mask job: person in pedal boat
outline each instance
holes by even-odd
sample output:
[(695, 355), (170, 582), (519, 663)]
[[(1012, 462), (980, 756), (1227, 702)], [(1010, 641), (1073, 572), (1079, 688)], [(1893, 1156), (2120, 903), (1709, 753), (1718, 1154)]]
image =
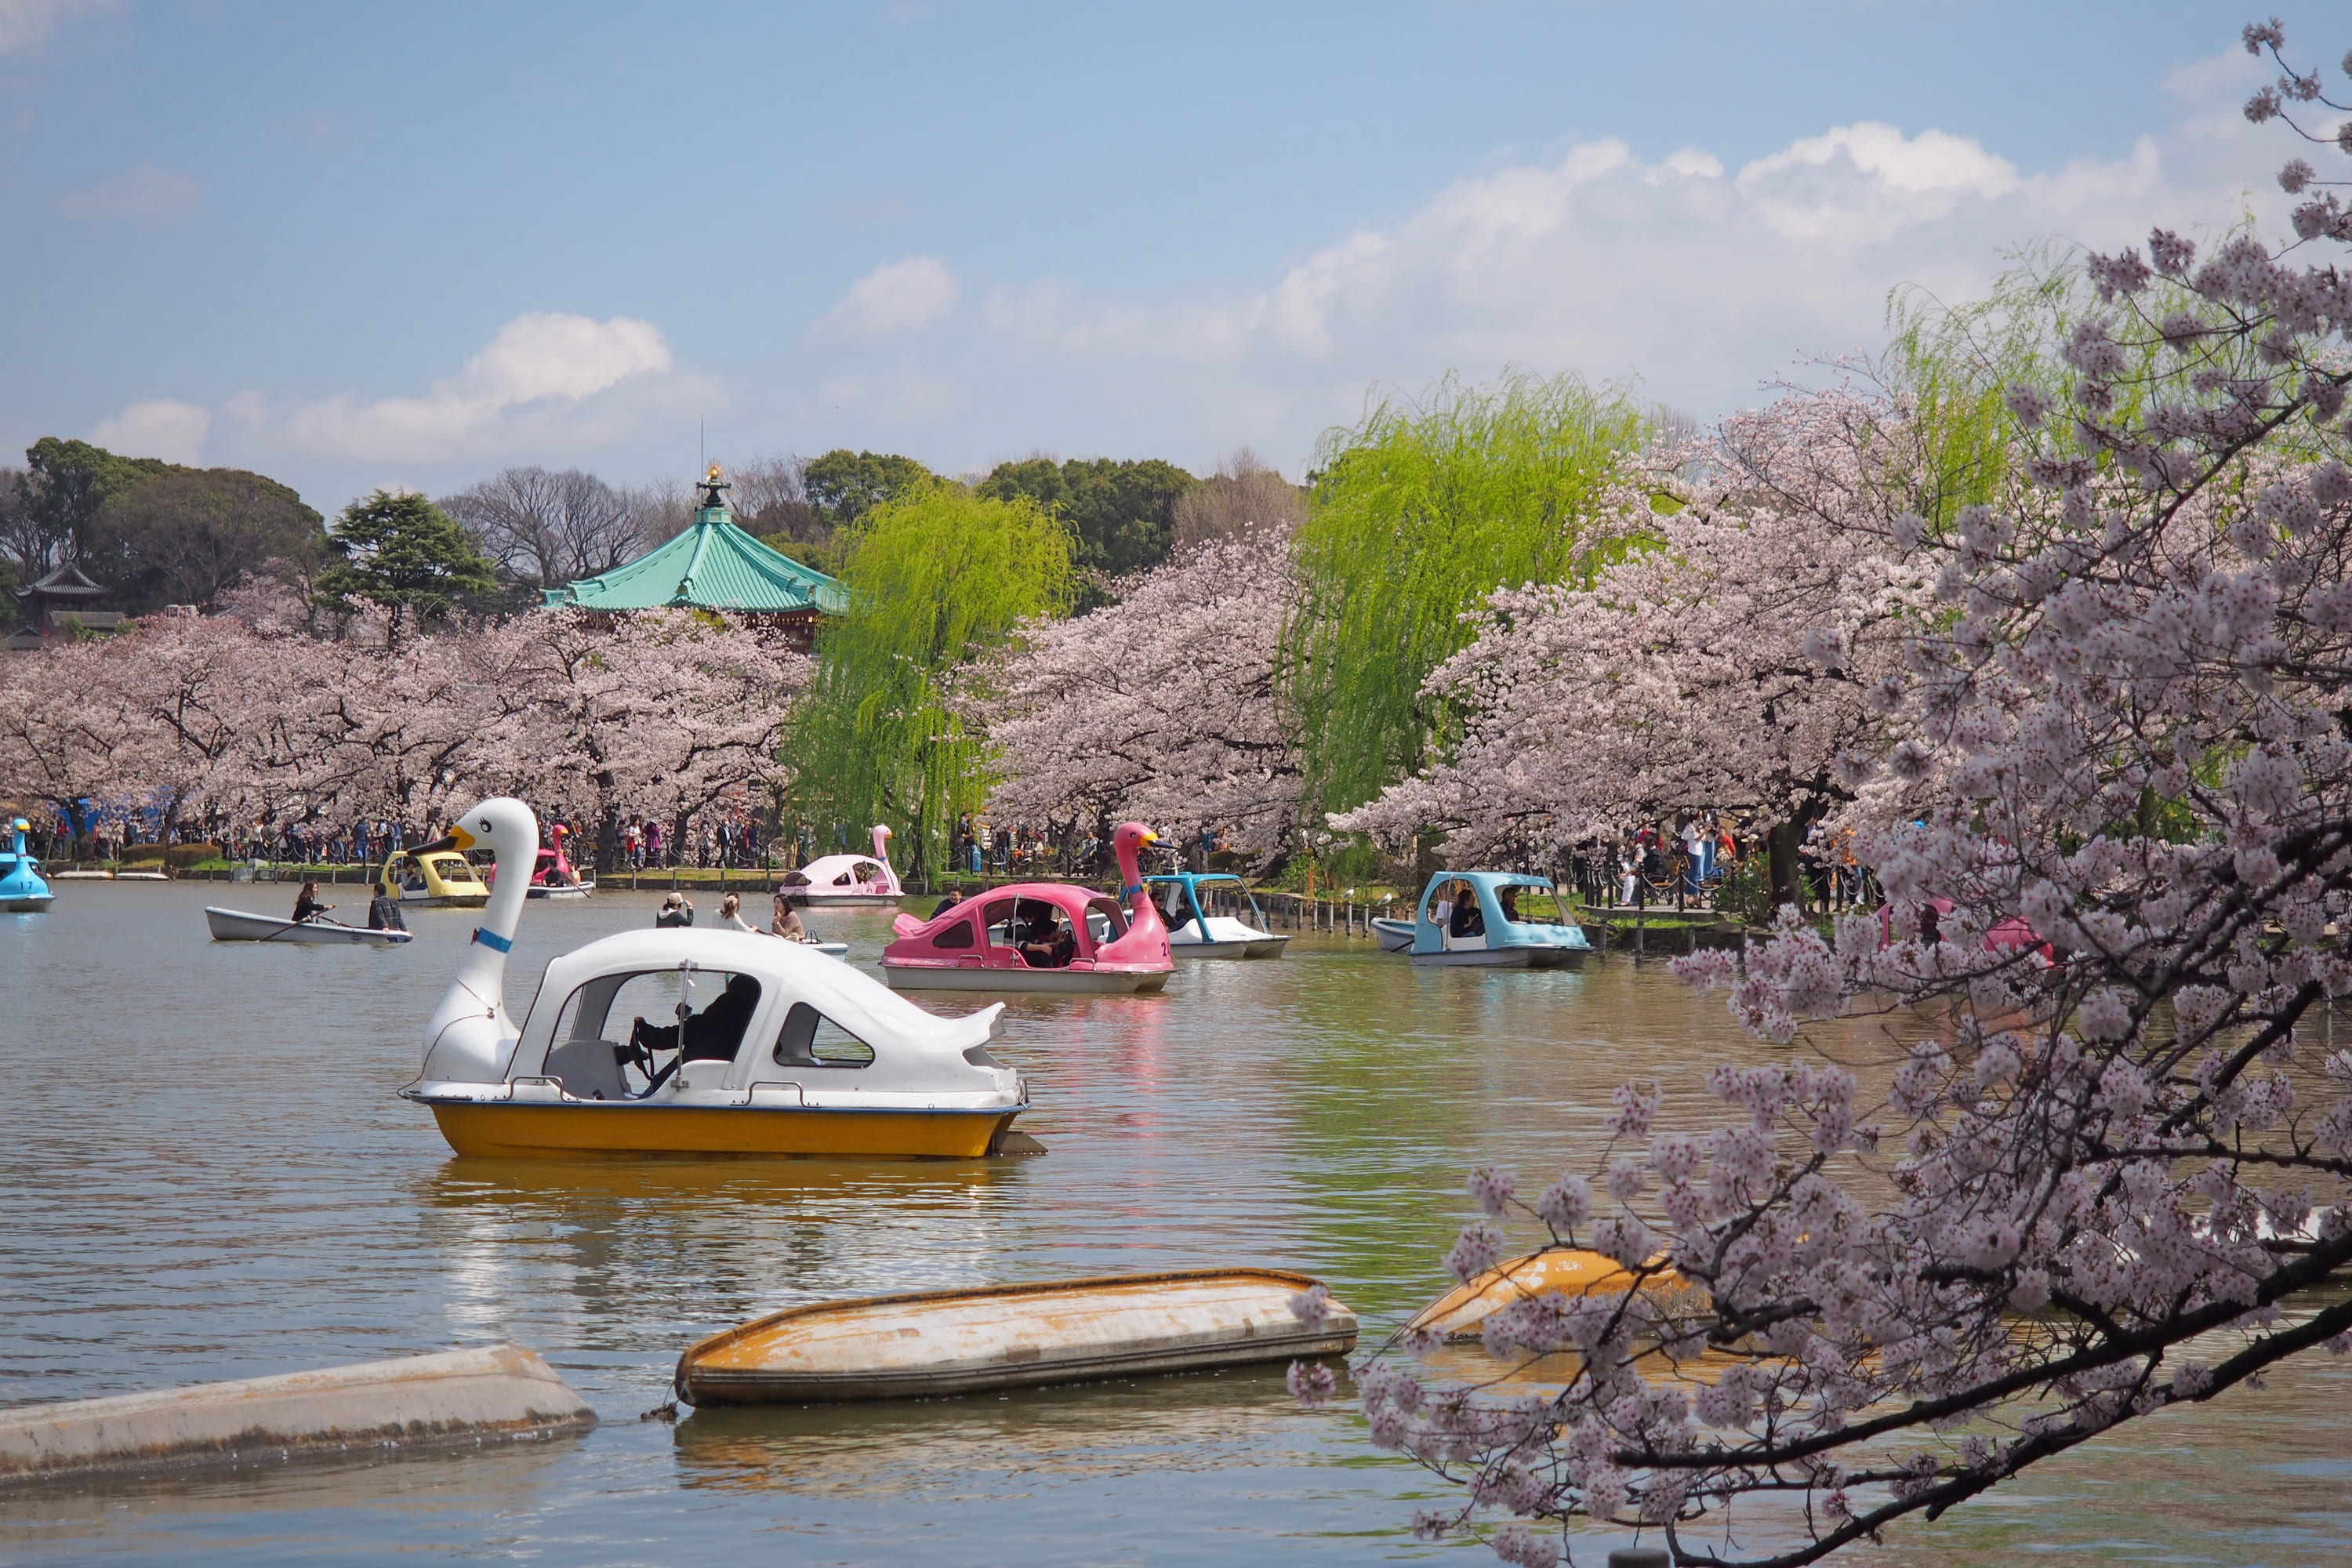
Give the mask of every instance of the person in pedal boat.
[(805, 942), (811, 940), (797, 911), (796, 901), (791, 895), (780, 892), (775, 895), (770, 934), (788, 940)]
[(695, 912), (690, 902), (678, 892), (673, 891), (668, 894), (656, 916), (656, 928), (672, 928), (689, 927), (694, 923)]
[(312, 921), (331, 910), (335, 906), (320, 902), (317, 898), (317, 885), (315, 881), (306, 881), (302, 886), (298, 896), (292, 918), (298, 923)]
[(758, 980), (746, 973), (731, 974), (721, 995), (698, 1014), (688, 1016), (677, 1025), (663, 1026), (648, 1026), (641, 1016), (634, 1021), (629, 1045), (632, 1051), (652, 1052), (681, 1049), (681, 1060), (733, 1060), (761, 993)]
[(755, 933), (757, 930), (741, 919), (740, 912), (740, 900), (738, 895), (730, 893), (723, 897), (718, 917), (718, 925), (722, 929)]

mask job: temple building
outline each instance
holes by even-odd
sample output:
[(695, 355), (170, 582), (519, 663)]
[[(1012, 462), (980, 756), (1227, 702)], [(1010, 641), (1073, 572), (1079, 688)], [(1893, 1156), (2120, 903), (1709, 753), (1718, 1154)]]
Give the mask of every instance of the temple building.
[(639, 558), (600, 574), (542, 592), (548, 607), (569, 606), (601, 614), (619, 614), (672, 607), (699, 608), (726, 613), (757, 626), (777, 628), (803, 651), (811, 645), (820, 614), (839, 613), (845, 594), (835, 579), (790, 559), (734, 524), (719, 468), (714, 463), (699, 486), (702, 497), (688, 529)]
[(33, 584), (16, 591), (23, 625), (6, 642), (8, 648), (37, 648), (45, 639), (79, 631), (112, 632), (123, 622), (122, 613), (96, 609), (109, 590), (87, 577), (75, 564), (61, 564)]

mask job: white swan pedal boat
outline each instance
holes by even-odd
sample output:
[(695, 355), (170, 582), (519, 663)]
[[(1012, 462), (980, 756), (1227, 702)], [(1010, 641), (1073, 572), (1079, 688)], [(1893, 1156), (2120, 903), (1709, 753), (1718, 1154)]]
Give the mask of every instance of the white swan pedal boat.
[(383, 946), (405, 943), (414, 939), (412, 932), (350, 926), (319, 918), (305, 922), (209, 906), (205, 910), (212, 939), (220, 942), (275, 942), (283, 943)]
[(1160, 1272), (897, 1295), (791, 1308), (707, 1338), (682, 1354), (673, 1381), (679, 1399), (697, 1405), (845, 1401), (958, 1394), (1019, 1386), (1080, 1382), (1346, 1353), (1358, 1338), (1355, 1316), (1335, 1300), (1321, 1323), (1311, 1327), (1294, 1314), (1288, 1301), (1317, 1284), (1308, 1277), (1268, 1268)]
[(510, 1023), (502, 1002), (505, 963), (521, 909), (538, 825), (522, 802), (500, 797), (465, 812), (451, 836), (457, 848), (489, 847), (500, 868), (484, 919), (427, 1030), (422, 1076), (399, 1092), (429, 1109), (457, 1154), (509, 1157), (717, 1155), (971, 1158), (1035, 1146), (1010, 1128), (1029, 1102), (1024, 1080), (987, 1050), (1002, 1031), (1002, 1005), (957, 1019), (929, 1015), (866, 973), (803, 944), (753, 932), (682, 928), (631, 931), (594, 942), (550, 962), (520, 1028)]

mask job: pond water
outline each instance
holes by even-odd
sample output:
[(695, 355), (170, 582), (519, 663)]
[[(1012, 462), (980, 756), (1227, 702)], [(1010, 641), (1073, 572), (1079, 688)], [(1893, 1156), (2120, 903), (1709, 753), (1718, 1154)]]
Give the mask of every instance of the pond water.
[[(1533, 1179), (1589, 1163), (1613, 1087), (1635, 1075), (1665, 1080), (1671, 1120), (1716, 1121), (1698, 1086), (1714, 1061), (1769, 1054), (1733, 1030), (1719, 1001), (1619, 957), (1583, 973), (1419, 970), (1360, 941), (1302, 935), (1280, 963), (1186, 963), (1161, 997), (1014, 999), (1002, 1056), (1028, 1074), (1046, 1157), (974, 1163), (670, 1162), (562, 1166), (454, 1159), (425, 1112), (394, 1095), (415, 1073), (420, 1031), (473, 924), (465, 911), (421, 911), (412, 946), (390, 952), (211, 943), (202, 905), (290, 906), (291, 887), (68, 883), (47, 916), (0, 916), (0, 1056), (8, 1088), (0, 1157), (0, 1403), (68, 1399), (511, 1340), (538, 1349), (601, 1413), (593, 1435), (530, 1447), (0, 1497), (0, 1560), (257, 1563), (422, 1556), (595, 1563), (1159, 1563), (1494, 1559), (1482, 1548), (1414, 1543), (1409, 1514), (1443, 1493), (1415, 1468), (1371, 1451), (1350, 1408), (1299, 1409), (1274, 1369), (899, 1405), (715, 1412), (646, 1423), (686, 1343), (740, 1320), (803, 1300), (1106, 1271), (1256, 1263), (1315, 1272), (1381, 1332), (1445, 1287), (1438, 1258), (1470, 1209), (1462, 1172), (1491, 1158)], [(2216, 1403), (2117, 1433), (2006, 1491), (1847, 1560), (1888, 1564), (2100, 1562), (2318, 1564), (2352, 1559), (2352, 1373), (2324, 1358)], [(550, 955), (651, 918), (657, 893), (529, 906), (509, 974), (518, 1012)], [(870, 965), (887, 931), (886, 911), (817, 917)], [(1598, 1563), (1624, 1532), (1580, 1538), (1577, 1561)]]

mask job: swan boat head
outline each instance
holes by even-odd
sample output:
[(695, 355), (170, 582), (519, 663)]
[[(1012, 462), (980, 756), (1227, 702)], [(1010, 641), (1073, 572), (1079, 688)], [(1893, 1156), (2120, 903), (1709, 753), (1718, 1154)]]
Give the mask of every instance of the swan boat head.
[(458, 816), (446, 837), (415, 851), (420, 856), (438, 850), (489, 850), (498, 870), (481, 924), (475, 930), (458, 970), (428, 1026), (422, 1075), (426, 1079), (466, 1082), (501, 1082), (518, 1034), (503, 1003), (505, 969), (536, 859), (540, 837), (537, 818), (527, 805), (509, 796), (483, 801)]

